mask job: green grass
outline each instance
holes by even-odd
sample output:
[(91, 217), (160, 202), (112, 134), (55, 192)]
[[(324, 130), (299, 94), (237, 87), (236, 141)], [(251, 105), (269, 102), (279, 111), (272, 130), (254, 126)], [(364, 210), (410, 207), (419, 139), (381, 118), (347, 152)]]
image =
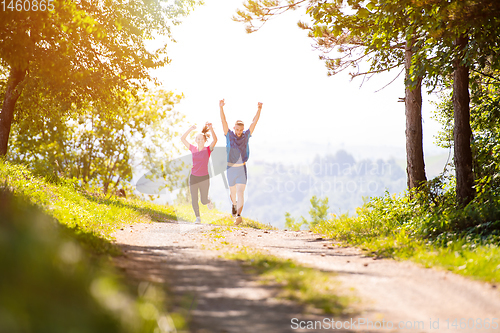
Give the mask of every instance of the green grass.
[(490, 244), (477, 246), (473, 248), (469, 245), (467, 245), (462, 242), (456, 242), (458, 243), (445, 248), (441, 247), (423, 247), (412, 253), (411, 259), (428, 267), (438, 266), (455, 273), (476, 279), (494, 283), (500, 282), (500, 248), (496, 245)]
[(257, 274), (261, 277), (262, 282), (268, 284), (276, 284), (281, 288), (278, 297), (294, 301), (307, 306), (309, 311), (338, 316), (341, 315), (352, 314), (353, 309), (352, 305), (356, 299), (351, 295), (347, 295), (345, 291), (341, 293), (340, 283), (335, 278), (335, 274), (330, 272), (324, 272), (317, 269), (307, 267), (300, 265), (289, 259), (284, 259), (245, 247), (236, 251), (229, 251), (225, 253), (224, 258), (240, 261), (248, 273)]
[(2, 270), (0, 277), (0, 315), (1, 331), (15, 333), (27, 332), (54, 333), (79, 332), (114, 332), (131, 333), (152, 332), (159, 329), (158, 321), (162, 318), (173, 320), (171, 316), (164, 311), (164, 293), (159, 287), (149, 283), (138, 289), (124, 281), (112, 268), (105, 256), (89, 256), (74, 238), (70, 229), (60, 224), (40, 208), (0, 186), (0, 266)]
[(397, 233), (399, 234), (368, 241), (357, 242), (351, 242), (351, 244), (359, 246), (368, 251), (375, 256), (388, 257), (405, 260), (411, 260), (426, 267), (436, 267), (450, 271), (467, 277), (492, 283), (496, 283), (500, 282), (500, 249), (498, 245), (492, 244), (477, 245), (468, 243), (462, 239), (460, 239), (446, 246), (440, 246), (433, 244), (428, 244), (423, 240), (419, 240), (410, 238), (401, 233)]
[(150, 221), (149, 217), (145, 215), (143, 207), (138, 208), (139, 203), (117, 198), (103, 199), (78, 191), (75, 182), (65, 181), (59, 184), (48, 183), (44, 178), (34, 176), (23, 165), (14, 165), (4, 162), (0, 162), (0, 180), (5, 188), (7, 188), (16, 195), (40, 207), (48, 214), (53, 217), (60, 223), (73, 231), (76, 238), (87, 248), (98, 254), (120, 254), (119, 249), (112, 244), (111, 233), (126, 224)]
[(437, 206), (423, 204), (423, 199), (412, 197), (408, 195), (394, 196), (387, 195), (379, 198), (373, 198), (358, 209), (356, 216), (342, 215), (334, 215), (329, 219), (323, 221), (311, 228), (315, 232), (322, 234), (350, 245), (358, 246), (374, 256), (387, 257), (403, 260), (411, 260), (426, 267), (436, 267), (475, 279), (495, 283), (500, 282), (500, 250), (497, 231), (498, 223), (490, 211), (484, 212), (485, 219), (493, 217), (491, 222), (485, 222), (476, 227), (456, 231), (452, 231), (462, 220), (469, 221), (481, 213), (471, 208), (458, 209), (444, 204)]

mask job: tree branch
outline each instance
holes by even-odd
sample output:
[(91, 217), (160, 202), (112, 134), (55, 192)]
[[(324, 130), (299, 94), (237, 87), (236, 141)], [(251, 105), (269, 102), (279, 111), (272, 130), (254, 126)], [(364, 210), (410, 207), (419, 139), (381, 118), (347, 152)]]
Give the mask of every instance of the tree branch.
[(483, 73), (483, 72), (472, 69), (470, 69), (474, 72), (484, 76), (492, 79), (498, 82), (500, 82), (500, 79), (491, 75), (492, 74)]
[(403, 68), (396, 77), (383, 87), (378, 90), (375, 91), (375, 93), (376, 93), (384, 89), (391, 84), (403, 73), (405, 69)]

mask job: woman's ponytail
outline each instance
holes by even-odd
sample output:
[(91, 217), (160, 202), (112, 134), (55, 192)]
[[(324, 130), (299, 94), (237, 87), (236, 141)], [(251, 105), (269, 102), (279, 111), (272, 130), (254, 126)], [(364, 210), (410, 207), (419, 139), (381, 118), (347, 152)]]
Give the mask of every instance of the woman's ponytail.
[(206, 123), (201, 132), (204, 136), (206, 141), (207, 140), (210, 138), (209, 128), (208, 123)]

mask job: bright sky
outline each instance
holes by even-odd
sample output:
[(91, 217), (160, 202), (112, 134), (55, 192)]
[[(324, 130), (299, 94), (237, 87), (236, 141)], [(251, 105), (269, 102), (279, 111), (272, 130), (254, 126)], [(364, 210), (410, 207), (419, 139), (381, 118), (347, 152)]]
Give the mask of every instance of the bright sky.
[[(165, 88), (185, 93), (185, 98), (177, 108), (187, 116), (188, 123), (200, 126), (206, 121), (211, 121), (219, 138), (219, 146), (224, 144), (218, 105), (219, 100), (224, 98), (226, 103), (226, 117), (231, 128), (237, 119), (243, 120), (247, 128), (256, 112), (258, 102), (263, 102), (262, 114), (252, 138), (252, 147), (262, 147), (271, 144), (292, 146), (304, 142), (325, 146), (329, 142), (334, 146), (387, 146), (405, 148), (405, 127), (404, 104), (397, 101), (399, 97), (404, 97), (403, 76), (382, 91), (375, 92), (386, 85), (398, 74), (399, 70), (375, 76), (361, 86), (362, 77), (351, 81), (347, 73), (331, 77), (327, 76), (326, 68), (311, 45), (312, 40), (296, 24), (304, 11), (289, 12), (269, 22), (258, 32), (247, 35), (243, 24), (231, 20), (237, 8), (242, 8), (242, 0), (206, 0), (206, 5), (197, 8), (180, 26), (174, 27), (173, 34), (177, 42), (169, 45), (170, 64), (156, 73)], [(440, 127), (431, 117), (432, 106), (425, 100), (428, 94), (424, 94), (423, 118), (424, 122), (424, 145), (428, 156), (438, 151), (433, 144), (433, 136)]]

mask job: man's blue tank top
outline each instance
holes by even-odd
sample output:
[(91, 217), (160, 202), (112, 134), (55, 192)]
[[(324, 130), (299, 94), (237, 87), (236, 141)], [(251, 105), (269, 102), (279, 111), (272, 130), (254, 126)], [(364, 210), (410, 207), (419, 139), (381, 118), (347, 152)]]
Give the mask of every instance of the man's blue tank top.
[(234, 163), (239, 164), (247, 162), (249, 155), (249, 147), (248, 143), (251, 136), (250, 130), (249, 129), (243, 132), (241, 137), (238, 137), (232, 130), (228, 130), (226, 137), (226, 143), (227, 159), (228, 163)]

